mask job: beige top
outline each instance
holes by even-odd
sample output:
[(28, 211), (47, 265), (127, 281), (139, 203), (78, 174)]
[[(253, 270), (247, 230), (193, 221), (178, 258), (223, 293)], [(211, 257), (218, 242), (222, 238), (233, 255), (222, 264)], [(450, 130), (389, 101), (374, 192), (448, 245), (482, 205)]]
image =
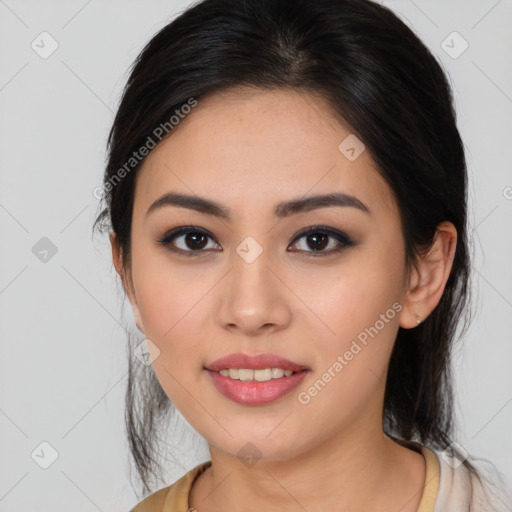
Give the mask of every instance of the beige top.
[[(195, 479), (204, 471), (211, 466), (211, 461), (207, 461), (195, 467), (173, 484), (157, 491), (144, 499), (129, 512), (187, 512), (190, 507), (188, 502), (189, 494)], [(438, 494), (440, 478), (440, 464), (434, 451), (417, 443), (410, 442), (413, 449), (418, 448), (415, 450), (421, 452), (425, 459), (426, 467), (426, 475), (423, 493), (418, 510), (418, 512), (433, 512), (444, 511), (444, 509), (435, 508)]]

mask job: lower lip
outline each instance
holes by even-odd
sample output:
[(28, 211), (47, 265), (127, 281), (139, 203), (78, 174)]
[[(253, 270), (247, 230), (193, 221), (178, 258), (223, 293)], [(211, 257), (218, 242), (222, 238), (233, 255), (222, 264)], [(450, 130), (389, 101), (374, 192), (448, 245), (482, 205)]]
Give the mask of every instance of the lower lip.
[(281, 398), (289, 393), (303, 381), (309, 371), (305, 370), (295, 373), (290, 376), (263, 382), (253, 381), (244, 381), (231, 379), (220, 374), (219, 372), (207, 370), (211, 377), (216, 388), (224, 395), (235, 402), (245, 405), (262, 405), (271, 403)]

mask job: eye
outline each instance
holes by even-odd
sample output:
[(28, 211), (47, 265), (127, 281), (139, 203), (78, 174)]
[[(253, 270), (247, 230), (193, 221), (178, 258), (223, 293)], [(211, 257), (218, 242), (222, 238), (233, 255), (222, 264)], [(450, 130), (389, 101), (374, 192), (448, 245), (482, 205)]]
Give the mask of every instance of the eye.
[[(345, 248), (354, 245), (351, 239), (344, 233), (329, 227), (328, 226), (311, 226), (300, 232), (293, 241), (292, 245), (299, 246), (298, 252), (309, 253), (308, 256), (325, 256), (339, 252)], [(215, 248), (218, 244), (209, 244), (208, 239), (213, 241), (213, 237), (206, 231), (201, 228), (193, 226), (182, 226), (172, 230), (157, 241), (169, 251), (188, 256), (198, 256), (202, 253), (212, 250), (220, 250)], [(301, 239), (305, 239), (305, 243), (302, 244), (298, 243)], [(331, 250), (323, 250), (327, 248), (331, 246)], [(307, 250), (308, 247), (313, 250)]]
[(158, 242), (172, 252), (181, 253), (188, 256), (192, 256), (199, 255), (199, 253), (214, 249), (214, 247), (208, 245), (208, 239), (213, 240), (209, 233), (200, 228), (192, 226), (182, 226), (168, 232), (164, 237), (158, 240)]
[[(305, 241), (302, 245), (302, 249), (299, 248), (299, 252), (310, 253), (309, 256), (325, 256), (339, 252), (345, 248), (354, 245), (352, 241), (345, 233), (326, 226), (312, 226), (300, 232), (293, 241), (293, 245), (301, 245), (296, 242), (298, 240), (305, 239)], [(329, 250), (324, 250), (325, 248), (331, 246), (335, 246)], [(313, 249), (314, 250), (307, 250), (307, 246)], [(337, 247), (335, 241), (338, 242)], [(331, 242), (328, 241), (331, 237)]]

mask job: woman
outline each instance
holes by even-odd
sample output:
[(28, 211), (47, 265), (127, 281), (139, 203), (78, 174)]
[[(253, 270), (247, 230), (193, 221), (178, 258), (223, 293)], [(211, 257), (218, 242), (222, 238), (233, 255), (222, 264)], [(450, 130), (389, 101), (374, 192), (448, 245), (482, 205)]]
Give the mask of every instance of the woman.
[(368, 0), (205, 0), (187, 10), (153, 37), (136, 60), (110, 134), (108, 163), (104, 183), (106, 206), (96, 222), (105, 221), (111, 232), (113, 260), (149, 352), (150, 365), (131, 358), (126, 415), (131, 450), (143, 483), (156, 471), (156, 434), (173, 405), (208, 442), (211, 460), (192, 469), (177, 482), (147, 496), (132, 511), (304, 510), (401, 511), (506, 510), (504, 499), (470, 461), (469, 453), (454, 440), (450, 354), (469, 294), (466, 163), (446, 77), (435, 59), (417, 37), (388, 9)]

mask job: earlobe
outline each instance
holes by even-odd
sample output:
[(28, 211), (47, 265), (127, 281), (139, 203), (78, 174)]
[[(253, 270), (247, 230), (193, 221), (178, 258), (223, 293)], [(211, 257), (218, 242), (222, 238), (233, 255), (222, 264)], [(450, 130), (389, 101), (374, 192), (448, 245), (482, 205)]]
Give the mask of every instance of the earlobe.
[(134, 291), (129, 284), (127, 275), (123, 265), (122, 256), (122, 251), (117, 241), (115, 233), (111, 233), (109, 237), (111, 243), (113, 263), (117, 273), (120, 277), (124, 290), (130, 302), (134, 316), (135, 323), (138, 329), (144, 334), (145, 334), (144, 328), (139, 308), (135, 296)]
[(408, 329), (418, 326), (435, 308), (441, 299), (453, 265), (457, 240), (457, 231), (453, 224), (446, 221), (438, 226), (432, 246), (427, 253), (419, 256), (418, 265), (412, 272), (409, 289), (403, 302), (403, 308), (400, 318), (400, 327)]

